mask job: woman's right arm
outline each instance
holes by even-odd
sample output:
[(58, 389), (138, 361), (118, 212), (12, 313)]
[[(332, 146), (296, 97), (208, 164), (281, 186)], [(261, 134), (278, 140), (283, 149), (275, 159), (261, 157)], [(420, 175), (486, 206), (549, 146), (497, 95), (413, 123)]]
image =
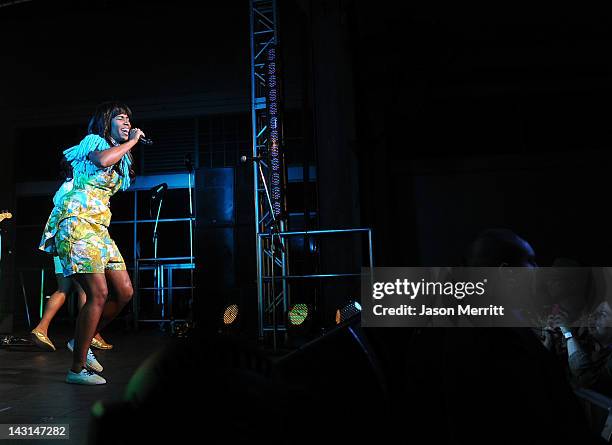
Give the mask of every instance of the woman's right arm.
[(140, 129), (131, 129), (128, 141), (124, 142), (123, 144), (100, 151), (93, 151), (88, 154), (88, 159), (94, 163), (97, 167), (102, 168), (110, 167), (120, 161), (123, 156), (135, 146), (141, 136), (145, 135)]

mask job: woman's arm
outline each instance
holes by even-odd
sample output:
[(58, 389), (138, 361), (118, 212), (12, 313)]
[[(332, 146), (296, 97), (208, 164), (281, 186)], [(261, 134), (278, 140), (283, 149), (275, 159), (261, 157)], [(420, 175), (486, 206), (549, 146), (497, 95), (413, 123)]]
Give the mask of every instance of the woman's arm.
[(573, 336), (567, 339), (568, 362), (569, 368), (575, 383), (582, 387), (591, 389), (608, 395), (612, 389), (612, 357), (609, 352), (605, 351), (599, 353), (597, 357), (593, 357), (582, 348), (579, 343)]
[(561, 326), (560, 329), (566, 340), (567, 353), (569, 358), (576, 354), (580, 354), (583, 358), (583, 360), (587, 360), (588, 356), (584, 352), (581, 346), (578, 342), (574, 337), (570, 329), (564, 326)]
[(584, 351), (584, 350), (569, 328), (565, 326), (560, 326), (560, 329), (566, 339), (566, 343), (569, 368), (571, 372), (581, 385), (588, 387), (590, 387), (592, 384), (602, 372), (601, 366), (594, 362), (589, 354)]
[(88, 158), (90, 160), (99, 168), (105, 168), (113, 165), (120, 161), (121, 158), (136, 145), (141, 135), (144, 135), (142, 131), (138, 129), (131, 129), (128, 141), (125, 142), (117, 146), (108, 148), (108, 149), (100, 151), (93, 151), (89, 153)]

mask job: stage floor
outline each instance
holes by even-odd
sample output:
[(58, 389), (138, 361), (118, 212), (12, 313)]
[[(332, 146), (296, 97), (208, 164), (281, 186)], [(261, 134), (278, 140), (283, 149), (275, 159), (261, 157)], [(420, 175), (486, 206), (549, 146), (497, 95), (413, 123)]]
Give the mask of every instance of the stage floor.
[(111, 351), (95, 351), (99, 361), (105, 368), (102, 374), (107, 380), (107, 384), (98, 386), (71, 385), (64, 382), (65, 377), (71, 363), (71, 352), (66, 348), (66, 344), (72, 333), (70, 327), (53, 329), (53, 325), (49, 334), (58, 351), (53, 352), (44, 352), (33, 346), (0, 347), (0, 424), (69, 424), (69, 440), (20, 440), (15, 443), (24, 444), (28, 443), (39, 444), (50, 443), (77, 444), (82, 445), (86, 443), (91, 407), (97, 400), (112, 401), (120, 399), (126, 386), (134, 371), (150, 354), (168, 345), (174, 340), (169, 333), (163, 332), (157, 327), (149, 326), (137, 332), (125, 332), (121, 330), (110, 330), (104, 336), (107, 341), (115, 346)]

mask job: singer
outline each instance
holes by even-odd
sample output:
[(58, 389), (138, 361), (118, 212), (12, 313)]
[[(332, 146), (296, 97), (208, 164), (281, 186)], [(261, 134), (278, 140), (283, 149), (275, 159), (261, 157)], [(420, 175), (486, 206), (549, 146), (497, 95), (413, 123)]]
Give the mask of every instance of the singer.
[[(88, 349), (94, 336), (113, 320), (132, 298), (133, 288), (122, 256), (108, 232), (111, 215), (109, 207), (110, 197), (118, 191), (127, 189), (134, 178), (131, 150), (145, 134), (140, 129), (131, 127), (132, 112), (127, 105), (113, 102), (99, 104), (89, 122), (88, 134), (79, 144), (63, 152), (73, 171), (73, 187), (62, 198), (50, 216), (45, 227), (39, 249), (58, 256), (65, 276), (72, 276), (86, 292), (86, 302), (78, 314), (74, 340), (72, 365), (66, 376), (66, 382), (89, 385), (105, 384), (106, 380), (94, 370), (101, 372), (103, 368)], [(109, 284), (114, 291), (112, 299), (108, 297)]]
[[(74, 280), (70, 277), (64, 277), (63, 272), (63, 268), (58, 256), (53, 256), (54, 267), (58, 286), (56, 291), (52, 294), (47, 302), (41, 319), (37, 326), (31, 331), (31, 338), (35, 345), (40, 348), (47, 351), (55, 351), (56, 347), (48, 336), (49, 325), (72, 291), (76, 293), (78, 297), (77, 303), (80, 310), (86, 301), (86, 296), (81, 286)], [(53, 199), (54, 206), (63, 202), (63, 196), (72, 189), (73, 181), (72, 167), (65, 157), (61, 158), (61, 175), (64, 181), (54, 196)], [(109, 344), (97, 333), (92, 340), (91, 347), (98, 349), (112, 349), (113, 346)], [(52, 215), (58, 212), (57, 207), (52, 210)], [(74, 340), (72, 340), (68, 343), (73, 344)], [(91, 353), (92, 358), (96, 356)]]

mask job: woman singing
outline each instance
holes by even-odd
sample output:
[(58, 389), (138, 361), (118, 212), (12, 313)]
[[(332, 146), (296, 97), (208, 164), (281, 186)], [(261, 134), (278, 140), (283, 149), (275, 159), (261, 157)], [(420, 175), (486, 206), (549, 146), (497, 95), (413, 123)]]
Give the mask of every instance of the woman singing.
[[(79, 284), (70, 277), (64, 277), (63, 272), (63, 268), (58, 256), (54, 255), (53, 259), (55, 272), (58, 285), (57, 289), (50, 297), (45, 306), (43, 315), (39, 323), (31, 332), (31, 337), (35, 345), (44, 350), (49, 351), (56, 351), (55, 346), (48, 336), (49, 325), (70, 294), (73, 292), (77, 294), (77, 299), (79, 311), (85, 303), (86, 297), (85, 293)], [(72, 168), (64, 156), (61, 161), (61, 175), (64, 181), (54, 196), (53, 201), (54, 205), (63, 203), (63, 196), (72, 189)], [(113, 345), (108, 344), (98, 332), (92, 340), (91, 347), (98, 349), (112, 349)], [(74, 340), (70, 340), (69, 345), (74, 343)], [(96, 357), (92, 353), (92, 358)], [(95, 361), (91, 363), (95, 366)], [(57, 211), (53, 210), (52, 213)]]
[[(115, 318), (132, 297), (133, 289), (123, 258), (108, 232), (111, 215), (109, 204), (110, 197), (119, 190), (127, 190), (134, 176), (130, 151), (144, 134), (140, 129), (130, 127), (131, 111), (126, 105), (112, 102), (99, 105), (89, 122), (87, 135), (78, 145), (64, 151), (64, 155), (73, 168), (73, 187), (63, 197), (49, 217), (39, 249), (59, 256), (64, 276), (72, 276), (85, 290), (86, 302), (77, 316), (72, 364), (65, 382), (90, 385), (103, 384), (107, 381), (93, 370), (101, 371), (99, 364), (89, 349), (93, 336)], [(108, 284), (113, 288), (113, 299), (108, 298)]]

